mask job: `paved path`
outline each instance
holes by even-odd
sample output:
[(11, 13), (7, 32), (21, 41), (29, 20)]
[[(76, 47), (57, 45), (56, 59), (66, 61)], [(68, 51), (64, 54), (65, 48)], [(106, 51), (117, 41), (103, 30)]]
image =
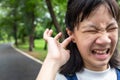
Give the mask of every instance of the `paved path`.
[(25, 56), (18, 52), (12, 47), (11, 46), (10, 44), (1, 44), (0, 47), (0, 80), (35, 80), (39, 71), (39, 70), (41, 66), (41, 64), (37, 62), (36, 62), (33, 60)]

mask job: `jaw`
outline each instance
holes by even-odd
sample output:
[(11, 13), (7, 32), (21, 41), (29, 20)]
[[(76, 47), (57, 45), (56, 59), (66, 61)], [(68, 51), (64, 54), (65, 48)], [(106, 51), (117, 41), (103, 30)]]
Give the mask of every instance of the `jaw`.
[(112, 55), (113, 54), (111, 54), (109, 49), (105, 49), (107, 50), (93, 52), (91, 50), (91, 53), (89, 53), (89, 58), (85, 60), (84, 59), (84, 63), (85, 67), (91, 70), (98, 71), (102, 71), (106, 69), (107, 69), (109, 61)]

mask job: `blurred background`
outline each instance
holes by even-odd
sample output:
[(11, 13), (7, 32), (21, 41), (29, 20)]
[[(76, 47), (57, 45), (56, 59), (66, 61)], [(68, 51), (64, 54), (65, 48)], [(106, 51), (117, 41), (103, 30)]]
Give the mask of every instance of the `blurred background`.
[[(53, 36), (59, 32), (64, 32), (65, 28), (64, 17), (65, 17), (66, 7), (67, 0), (0, 0), (0, 44), (5, 43), (14, 43), (15, 47), (16, 47), (25, 52), (35, 57), (35, 58), (39, 59), (43, 61), (45, 57), (47, 52), (46, 50), (46, 46), (47, 46), (43, 39), (42, 40), (43, 33), (46, 28), (53, 29), (54, 31)], [(64, 34), (62, 38), (61, 40), (65, 39), (64, 38)], [(118, 4), (120, 4), (120, 0), (118, 0)]]

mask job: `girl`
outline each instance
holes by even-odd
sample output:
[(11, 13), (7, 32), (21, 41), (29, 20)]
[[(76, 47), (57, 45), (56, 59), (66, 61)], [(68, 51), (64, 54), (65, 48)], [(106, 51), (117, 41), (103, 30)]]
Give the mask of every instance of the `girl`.
[(37, 80), (119, 80), (120, 76), (118, 66), (120, 66), (120, 62), (118, 59), (117, 42), (118, 44), (118, 30), (119, 12), (119, 8), (116, 1), (114, 0), (69, 0), (68, 2), (66, 16), (65, 20), (66, 24), (66, 39), (61, 43), (58, 41), (62, 34), (58, 33), (55, 37), (51, 37), (53, 31), (48, 29), (44, 32), (44, 38), (48, 43), (48, 53), (40, 72), (37, 78)]

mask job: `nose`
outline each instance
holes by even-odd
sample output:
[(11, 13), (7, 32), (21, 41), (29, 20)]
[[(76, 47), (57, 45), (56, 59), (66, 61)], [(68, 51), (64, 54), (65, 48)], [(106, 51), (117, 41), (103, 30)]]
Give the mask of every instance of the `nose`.
[(111, 43), (111, 40), (108, 34), (106, 33), (102, 34), (101, 35), (97, 37), (96, 42), (96, 44), (103, 45), (103, 46)]

